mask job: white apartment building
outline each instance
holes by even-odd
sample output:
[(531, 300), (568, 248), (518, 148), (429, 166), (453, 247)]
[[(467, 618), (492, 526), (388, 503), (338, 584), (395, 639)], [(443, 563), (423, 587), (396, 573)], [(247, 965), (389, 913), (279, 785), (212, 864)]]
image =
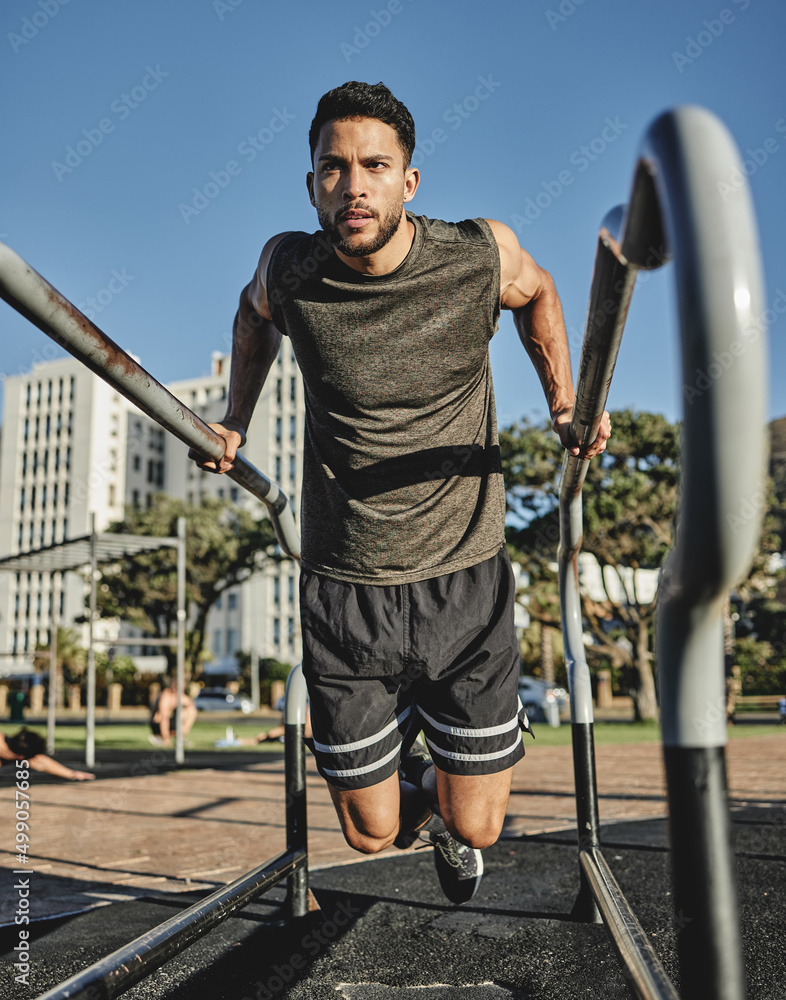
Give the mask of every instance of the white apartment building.
[[(292, 559), (275, 563), (223, 595), (208, 619), (207, 642), (214, 659), (208, 670), (220, 668), (237, 650), (254, 651), (262, 658), (271, 657), (296, 664), (302, 656), (299, 615), (298, 566)], [(287, 495), (295, 512), (299, 511), (305, 405), (302, 381), (289, 340), (283, 337), (282, 346), (257, 403), (242, 454), (252, 464), (276, 481)], [(248, 509), (264, 513), (264, 506), (229, 478), (201, 471), (187, 456), (187, 448), (170, 437), (168, 444), (166, 492), (195, 503), (208, 496), (244, 504)], [(180, 381), (167, 386), (173, 394), (208, 423), (219, 421), (225, 412), (230, 356), (214, 352), (210, 376)]]
[[(2, 445), (0, 452), (0, 555), (12, 555), (89, 534), (92, 512), (99, 531), (123, 516), (126, 459), (125, 432), (129, 403), (75, 359), (67, 358), (37, 364), (29, 374), (10, 377), (5, 382)], [(50, 573), (5, 573), (0, 573), (0, 653), (20, 654), (34, 651), (38, 639), (46, 643), (53, 598)], [(84, 612), (83, 585), (74, 574), (64, 574), (58, 604), (58, 619), (68, 622)]]
[[(187, 448), (76, 360), (65, 358), (36, 365), (30, 373), (9, 378), (5, 381), (2, 438), (0, 446), (0, 556), (12, 555), (90, 533), (90, 515), (95, 512), (98, 531), (123, 517), (124, 505), (145, 506), (159, 491), (194, 502), (207, 495), (243, 504), (264, 514), (264, 506), (229, 479), (202, 472), (187, 457)], [(215, 662), (234, 659), (231, 654), (241, 649), (295, 663), (301, 656), (297, 570), (293, 561), (281, 561), (228, 592), (210, 615), (208, 637)], [(288, 340), (284, 342), (255, 412), (244, 453), (247, 459), (276, 480), (298, 510), (301, 471), (304, 407), (302, 383)], [(50, 573), (0, 573), (0, 655), (32, 653), (38, 640), (46, 642), (52, 599)], [(169, 390), (208, 422), (218, 421), (224, 413), (229, 374), (229, 356), (215, 353), (210, 375), (169, 385)], [(84, 612), (84, 586), (77, 575), (63, 574), (58, 618), (67, 625)]]

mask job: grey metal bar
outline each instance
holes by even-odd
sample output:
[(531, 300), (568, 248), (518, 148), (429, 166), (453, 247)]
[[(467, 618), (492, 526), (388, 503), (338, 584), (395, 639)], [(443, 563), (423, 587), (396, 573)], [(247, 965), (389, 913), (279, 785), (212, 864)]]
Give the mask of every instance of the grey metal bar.
[[(629, 984), (638, 1000), (680, 1000), (667, 976), (644, 931), (633, 913), (601, 852), (596, 848), (580, 851), (579, 856), (581, 867), (597, 901), (615, 947), (626, 971)], [(685, 994), (691, 997), (707, 994)]]
[[(756, 548), (764, 494), (766, 397), (765, 387), (764, 304), (756, 225), (747, 183), (730, 192), (719, 183), (729, 176), (744, 176), (736, 146), (722, 123), (704, 108), (683, 107), (662, 115), (649, 128), (637, 163), (629, 207), (609, 213), (601, 230), (572, 426), (579, 442), (592, 441), (604, 408), (637, 269), (654, 268), (674, 257), (681, 330), (684, 407), (681, 499), (677, 543), (661, 577), (658, 637), (658, 668), (669, 801), (676, 909), (685, 928), (678, 937), (683, 994), (717, 1000), (742, 1000), (745, 990), (723, 761), (726, 738), (721, 623), (723, 596), (748, 568)], [(589, 888), (609, 922), (607, 880), (598, 878), (599, 826), (592, 742), (592, 710), (582, 638), (577, 562), (582, 540), (581, 491), (587, 464), (567, 457), (560, 492), (560, 591), (563, 602), (563, 630), (571, 690), (582, 884), (577, 907)]]
[(175, 745), (175, 762), (180, 765), (184, 763), (183, 706), (185, 691), (185, 647), (186, 611), (186, 519), (179, 516), (177, 524), (177, 660), (176, 668), (177, 682), (177, 707)]
[(95, 719), (96, 697), (96, 675), (94, 642), (96, 611), (97, 563), (95, 513), (91, 511), (90, 518), (91, 525), (90, 546), (90, 589), (89, 604), (87, 686), (85, 762), (87, 767), (91, 768), (95, 767)]
[(286, 851), (169, 919), (93, 965), (40, 996), (37, 1000), (64, 1000), (68, 998), (91, 997), (102, 1000), (109, 1000), (120, 995), (195, 941), (205, 933), (287, 877), (290, 873), (306, 863), (305, 852)]
[[(142, 410), (186, 444), (212, 459), (219, 460), (224, 454), (224, 442), (208, 425), (169, 392), (9, 247), (0, 243), (0, 297)], [(293, 558), (300, 559), (300, 542), (291, 507), (281, 488), (238, 454), (233, 468), (227, 475), (265, 503), (282, 549)]]
[[(307, 690), (300, 663), (291, 671), (287, 680), (284, 714), (285, 730), (286, 783), (287, 809), (286, 818), (287, 848), (293, 851), (307, 852), (306, 778), (305, 749), (304, 741), (307, 705)], [(288, 880), (287, 908), (290, 919), (306, 916), (309, 906), (308, 868), (304, 866), (292, 872)]]

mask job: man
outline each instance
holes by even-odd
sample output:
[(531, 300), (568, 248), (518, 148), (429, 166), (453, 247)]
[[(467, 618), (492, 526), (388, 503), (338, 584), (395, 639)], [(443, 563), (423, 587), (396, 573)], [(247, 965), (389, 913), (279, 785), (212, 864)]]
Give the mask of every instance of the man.
[[(315, 757), (329, 787), (347, 842), (366, 854), (410, 843), (432, 810), (440, 816), (427, 822), (438, 874), (447, 898), (462, 903), (475, 893), (483, 871), (480, 850), (497, 840), (504, 820), (513, 765), (524, 753), (520, 730), (529, 728), (517, 697), (518, 653), (513, 624), (514, 583), (504, 544), (505, 506), (488, 350), (502, 308), (511, 309), (519, 335), (540, 377), (557, 434), (573, 455), (580, 452), (569, 431), (574, 396), (565, 327), (553, 280), (521, 248), (508, 226), (480, 219), (453, 225), (406, 213), (419, 185), (419, 171), (409, 166), (415, 143), (413, 118), (385, 86), (350, 82), (322, 96), (309, 134), (313, 168), (305, 180), (323, 232), (278, 234), (264, 246), (255, 275), (241, 294), (235, 325), (227, 414), (215, 428), (227, 443), (220, 463), (195, 456), (203, 468), (225, 473), (242, 443), (260, 391), (284, 334), (290, 337), (305, 384), (306, 408), (302, 502), (301, 618)], [(610, 429), (606, 414), (596, 441), (582, 452), (588, 458), (603, 451)], [(430, 753), (413, 741), (422, 729)]]
[[(167, 685), (161, 691), (151, 707), (151, 714), (150, 723), (151, 731), (150, 742), (154, 745), (167, 747), (171, 745), (171, 737), (177, 726), (178, 698), (177, 678), (172, 678)], [(184, 694), (182, 700), (183, 715), (182, 732), (184, 738), (189, 732), (197, 717), (197, 710), (195, 704), (189, 696)]]

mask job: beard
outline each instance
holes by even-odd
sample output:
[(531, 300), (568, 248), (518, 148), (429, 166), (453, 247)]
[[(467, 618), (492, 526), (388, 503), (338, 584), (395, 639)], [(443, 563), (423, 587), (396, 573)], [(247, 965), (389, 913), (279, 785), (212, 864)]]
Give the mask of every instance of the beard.
[[(363, 257), (372, 255), (382, 249), (392, 238), (395, 234), (401, 221), (401, 207), (393, 206), (382, 218), (378, 212), (364, 205), (358, 205), (353, 207), (370, 213), (380, 224), (376, 236), (363, 240), (354, 237), (351, 241), (341, 236), (338, 229), (339, 224), (337, 218), (333, 218), (328, 211), (317, 207), (318, 220), (324, 232), (334, 247), (343, 254), (350, 257)], [(347, 211), (346, 207), (341, 209), (340, 215)]]

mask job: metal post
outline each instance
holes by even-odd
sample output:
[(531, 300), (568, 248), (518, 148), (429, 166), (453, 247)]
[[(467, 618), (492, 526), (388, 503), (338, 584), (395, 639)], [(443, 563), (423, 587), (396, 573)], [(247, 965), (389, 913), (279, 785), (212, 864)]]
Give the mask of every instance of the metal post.
[(87, 681), (86, 732), (85, 760), (86, 766), (92, 768), (95, 763), (95, 716), (96, 688), (94, 634), (94, 624), (96, 612), (96, 587), (97, 565), (95, 513), (91, 511), (90, 562), (90, 592), (88, 666)]
[(251, 651), (250, 658), (251, 690), (252, 705), (255, 712), (259, 710), (261, 701), (259, 669), (259, 656), (255, 649)]
[(177, 686), (178, 690), (177, 699), (176, 730), (175, 761), (179, 764), (184, 764), (183, 721), (183, 705), (185, 681), (185, 639), (186, 615), (186, 522), (184, 517), (178, 517), (177, 569)]
[(52, 755), (55, 749), (55, 738), (56, 710), (59, 691), (57, 660), (57, 640), (58, 612), (56, 599), (55, 580), (56, 575), (53, 571), (50, 578), (50, 592), (52, 599), (52, 614), (50, 618), (50, 646), (49, 669), (49, 693), (47, 717), (47, 754)]
[[(291, 852), (307, 852), (306, 775), (304, 738), (307, 706), (307, 691), (301, 665), (297, 665), (290, 673), (287, 681), (284, 716), (285, 726), (285, 765), (287, 850)], [(288, 879), (287, 909), (289, 918), (305, 917), (309, 908), (308, 871), (305, 864), (293, 872)]]

